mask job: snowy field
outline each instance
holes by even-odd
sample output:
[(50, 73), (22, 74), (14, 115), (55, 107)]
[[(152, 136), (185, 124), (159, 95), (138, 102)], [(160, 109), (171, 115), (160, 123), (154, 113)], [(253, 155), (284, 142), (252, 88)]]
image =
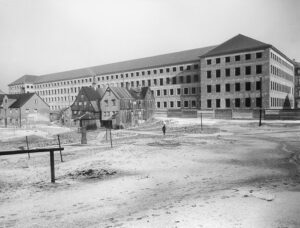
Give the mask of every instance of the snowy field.
[[(174, 227), (226, 227), (230, 228), (239, 227), (267, 228), (300, 227), (300, 169), (299, 155), (300, 121), (263, 121), (263, 126), (258, 127), (258, 121), (204, 119), (202, 131), (199, 119), (158, 118), (139, 127), (123, 130), (112, 130), (112, 149), (103, 129), (88, 133), (88, 145), (80, 145), (80, 134), (69, 129), (52, 126), (39, 126), (34, 129), (21, 130), (0, 128), (0, 145), (2, 149), (22, 143), (20, 139), (30, 134), (31, 146), (36, 147), (43, 145), (51, 145), (56, 134), (62, 134), (64, 162), (60, 162), (59, 152), (55, 154), (56, 184), (50, 183), (49, 154), (32, 154), (29, 160), (27, 154), (7, 156), (0, 156), (0, 227), (138, 227), (153, 227), (157, 228)], [(163, 121), (167, 123), (167, 134), (163, 137), (161, 129)]]

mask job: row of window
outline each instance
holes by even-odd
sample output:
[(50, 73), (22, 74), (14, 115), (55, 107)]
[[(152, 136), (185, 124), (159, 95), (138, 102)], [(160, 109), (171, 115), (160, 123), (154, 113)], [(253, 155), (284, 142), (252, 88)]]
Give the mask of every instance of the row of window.
[[(236, 67), (234, 68), (226, 68), (224, 72), (226, 77), (230, 77), (231, 75), (240, 76), (241, 74), (241, 67)], [(221, 73), (222, 72), (221, 69), (218, 69), (214, 71), (209, 70), (206, 72), (207, 76), (208, 79), (212, 78), (212, 74), (214, 73), (216, 74), (214, 74), (216, 78), (220, 78), (222, 76)], [(253, 69), (252, 71), (253, 66), (245, 66), (244, 69), (244, 73), (245, 75), (249, 75), (253, 74)], [(255, 68), (255, 73), (258, 74), (262, 74), (262, 65), (256, 65)], [(232, 74), (232, 72), (234, 69), (234, 74)]]
[(271, 107), (282, 107), (284, 103), (285, 99), (279, 98), (271, 97)]
[(288, 68), (288, 69), (293, 70), (293, 66), (286, 61), (282, 58), (278, 56), (272, 52), (271, 53), (271, 59), (275, 60), (276, 61), (282, 65), (283, 65)]
[[(241, 60), (241, 56), (245, 57), (244, 58), (244, 60), (250, 60), (254, 57), (252, 53), (248, 53), (244, 55), (227, 56), (223, 58), (219, 57), (212, 59), (207, 59), (206, 61), (207, 65), (210, 65), (214, 63), (216, 64), (220, 64), (223, 59), (225, 63), (229, 63), (234, 60), (236, 62), (242, 61)], [(262, 52), (256, 52), (255, 55), (256, 59), (258, 59), (262, 58)], [(234, 59), (231, 59), (232, 58)]]
[[(256, 98), (254, 99), (249, 97), (247, 98), (239, 98), (231, 99), (229, 98), (225, 99), (225, 107), (228, 108), (240, 108), (244, 103), (244, 107), (250, 108), (253, 107), (261, 107), (261, 98)], [(215, 108), (221, 108), (221, 99), (215, 99)], [(207, 99), (207, 108), (212, 108), (212, 104), (213, 100), (211, 99)]]
[(282, 92), (287, 93), (291, 93), (291, 87), (284, 85), (281, 84), (276, 82), (271, 81), (271, 90)]
[[(169, 95), (171, 96), (175, 95), (175, 91), (176, 91), (176, 95), (178, 95), (185, 94), (183, 95), (195, 94), (197, 93), (197, 89), (196, 87), (193, 87), (189, 88), (178, 88), (175, 90), (176, 89), (171, 89), (167, 90), (167, 89), (160, 90), (156, 90), (156, 96), (161, 96), (161, 95), (165, 96)], [(198, 86), (198, 90), (200, 93), (200, 89)]]
[[(233, 92), (231, 91), (232, 89), (234, 85), (234, 91), (236, 92), (240, 92), (241, 90), (241, 86), (243, 83), (238, 82), (233, 84), (229, 83), (226, 83), (225, 86), (225, 92)], [(252, 87), (253, 82), (245, 82), (245, 91), (251, 91), (254, 86), (254, 84)], [(216, 84), (215, 87), (215, 91), (216, 93), (220, 93), (221, 91), (221, 84)], [(255, 85), (256, 90), (260, 90), (261, 86), (261, 82), (256, 80)], [(207, 93), (212, 93), (213, 86), (211, 85), (207, 85)]]
[[(180, 101), (172, 101), (166, 102), (168, 101), (160, 102), (156, 102), (156, 107), (159, 108), (176, 108), (174, 107), (181, 108), (196, 108), (196, 100), (189, 100), (191, 101), (186, 100), (182, 102)], [(181, 106), (182, 105), (184, 106)]]
[(75, 100), (76, 96), (66, 96), (64, 97), (47, 97), (42, 99), (47, 103), (50, 102), (73, 102)]
[(275, 66), (271, 65), (271, 72), (272, 74), (280, 77), (290, 81), (292, 82), (294, 81), (294, 77), (291, 75), (280, 69)]

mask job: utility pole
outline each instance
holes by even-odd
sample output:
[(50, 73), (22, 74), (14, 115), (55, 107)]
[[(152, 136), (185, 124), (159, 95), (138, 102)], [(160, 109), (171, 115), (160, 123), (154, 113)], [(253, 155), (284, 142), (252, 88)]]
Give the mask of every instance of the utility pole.
[(259, 126), (263, 125), (262, 124), (261, 122), (262, 120), (262, 77), (260, 77), (260, 109), (259, 122)]

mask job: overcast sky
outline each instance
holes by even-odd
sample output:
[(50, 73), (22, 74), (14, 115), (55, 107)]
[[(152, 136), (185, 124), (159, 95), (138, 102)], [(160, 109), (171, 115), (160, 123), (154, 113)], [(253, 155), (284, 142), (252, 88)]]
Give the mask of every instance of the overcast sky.
[(103, 64), (149, 56), (219, 44), (240, 33), (273, 45), (292, 59), (300, 60), (300, 1), (295, 0), (139, 0), (9, 0), (0, 0), (0, 89), (8, 92), (8, 84), (25, 74), (38, 75)]

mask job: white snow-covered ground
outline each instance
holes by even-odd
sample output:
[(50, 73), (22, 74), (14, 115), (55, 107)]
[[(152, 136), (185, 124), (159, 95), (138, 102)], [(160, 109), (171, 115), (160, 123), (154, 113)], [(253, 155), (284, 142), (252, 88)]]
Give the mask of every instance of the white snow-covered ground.
[[(59, 162), (59, 154), (56, 154), (56, 184), (50, 184), (49, 154), (33, 154), (29, 161), (26, 155), (0, 156), (0, 227), (152, 227), (273, 227), (300, 227), (300, 196), (299, 149), (300, 121), (263, 121), (263, 126), (258, 127), (258, 121), (204, 119), (202, 132), (199, 119), (158, 118), (151, 123), (130, 129), (112, 131), (112, 148), (103, 131), (99, 131), (98, 137), (88, 141), (88, 145), (64, 145), (64, 163)], [(161, 125), (164, 120), (167, 125), (167, 135), (162, 137)], [(109, 174), (102, 176), (103, 170)]]

